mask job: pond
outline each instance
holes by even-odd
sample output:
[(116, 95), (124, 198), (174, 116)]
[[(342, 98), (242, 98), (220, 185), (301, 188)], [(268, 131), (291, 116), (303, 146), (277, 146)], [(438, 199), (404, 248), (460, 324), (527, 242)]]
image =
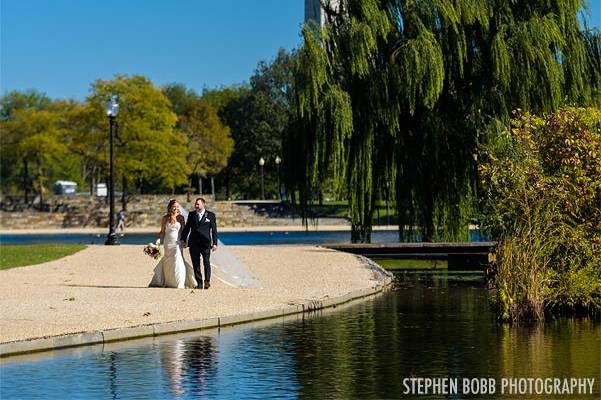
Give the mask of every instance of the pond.
[[(218, 237), (227, 245), (305, 244), (344, 243), (350, 242), (350, 231), (294, 231), (230, 232), (221, 232)], [(103, 244), (106, 240), (106, 234), (73, 233), (49, 234), (45, 233), (35, 234), (18, 234), (0, 234), (0, 244), (60, 243)], [(123, 244), (144, 244), (155, 241), (158, 235), (149, 233), (129, 233), (118, 239)], [(396, 230), (381, 230), (372, 232), (372, 243), (391, 243), (398, 242), (398, 234)], [(470, 231), (470, 241), (480, 241), (479, 231)]]
[[(164, 398), (398, 398), (407, 396), (403, 380), (411, 377), (490, 378), (496, 379), (516, 377), (565, 378), (596, 378), (593, 394), (588, 397), (599, 399), (600, 393), (601, 324), (594, 320), (560, 318), (543, 325), (523, 326), (498, 325), (489, 307), (487, 290), (481, 275), (473, 273), (421, 272), (395, 273), (395, 285), (391, 290), (370, 300), (302, 316), (210, 331), (184, 334), (6, 359), (0, 363), (0, 393), (2, 398)], [(461, 392), (457, 395), (434, 395), (418, 398), (464, 398)], [(567, 398), (571, 396), (525, 395), (520, 398)], [(570, 398), (587, 398), (581, 394)]]

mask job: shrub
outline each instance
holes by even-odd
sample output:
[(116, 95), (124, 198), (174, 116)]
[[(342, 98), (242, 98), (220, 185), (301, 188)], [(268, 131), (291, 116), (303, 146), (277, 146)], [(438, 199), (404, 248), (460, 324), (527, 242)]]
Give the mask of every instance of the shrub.
[(601, 309), (601, 110), (594, 108), (565, 108), (544, 118), (514, 112), (511, 128), (493, 139), (484, 150), (486, 161), (479, 167), (485, 193), (483, 225), (498, 241), (495, 257), (496, 274), (493, 283), (497, 290), (496, 300), (499, 316), (502, 320), (540, 319), (548, 312), (583, 309), (598, 313)]

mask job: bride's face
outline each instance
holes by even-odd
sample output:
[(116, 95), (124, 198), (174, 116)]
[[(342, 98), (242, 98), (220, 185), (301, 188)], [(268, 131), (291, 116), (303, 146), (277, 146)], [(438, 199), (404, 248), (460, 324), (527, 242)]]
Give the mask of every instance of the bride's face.
[(179, 215), (180, 213), (180, 207), (178, 203), (174, 203), (172, 206), (171, 210), (172, 214)]

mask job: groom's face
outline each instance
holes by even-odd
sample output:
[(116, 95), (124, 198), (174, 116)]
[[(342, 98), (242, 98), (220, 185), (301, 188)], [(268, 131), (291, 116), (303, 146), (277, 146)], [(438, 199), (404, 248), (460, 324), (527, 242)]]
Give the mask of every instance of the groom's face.
[(199, 212), (203, 210), (204, 209), (204, 205), (202, 201), (200, 199), (195, 202), (195, 210), (199, 211)]

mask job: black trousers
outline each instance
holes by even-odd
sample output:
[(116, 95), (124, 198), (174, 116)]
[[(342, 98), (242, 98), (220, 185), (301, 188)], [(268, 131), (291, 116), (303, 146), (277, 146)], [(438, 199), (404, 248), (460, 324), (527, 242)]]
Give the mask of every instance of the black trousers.
[(189, 247), (190, 256), (192, 261), (195, 278), (198, 285), (202, 285), (203, 277), (201, 272), (200, 263), (201, 255), (203, 260), (205, 281), (209, 282), (211, 278), (211, 266), (210, 262), (211, 248)]

